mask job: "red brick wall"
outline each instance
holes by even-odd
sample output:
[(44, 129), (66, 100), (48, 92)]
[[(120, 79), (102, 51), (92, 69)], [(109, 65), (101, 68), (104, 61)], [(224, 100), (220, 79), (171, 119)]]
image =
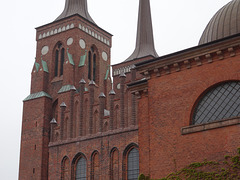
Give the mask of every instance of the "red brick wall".
[[(96, 150), (99, 154), (100, 168), (100, 180), (106, 180), (110, 179), (111, 151), (113, 148), (117, 148), (119, 152), (119, 174), (120, 180), (123, 173), (122, 171), (123, 153), (125, 149), (129, 144), (138, 142), (138, 135), (137, 130), (132, 130), (128, 129), (130, 130), (126, 132), (122, 132), (119, 130), (111, 131), (111, 134), (108, 132), (101, 134), (92, 135), (86, 136), (81, 139), (74, 139), (71, 141), (67, 141), (61, 142), (64, 144), (52, 143), (50, 144), (49, 153), (49, 180), (60, 179), (61, 173), (61, 162), (66, 155), (70, 160), (71, 166), (75, 156), (79, 153), (83, 153), (87, 160), (87, 179), (90, 179), (91, 165), (91, 159), (92, 155)], [(72, 173), (75, 174), (75, 172)]]
[(218, 83), (231, 80), (240, 80), (240, 56), (231, 57), (226, 52), (224, 60), (218, 61), (200, 66), (195, 66), (189, 69), (185, 69), (179, 72), (173, 72), (168, 75), (157, 77), (153, 72), (148, 82), (148, 93), (146, 98), (143, 94), (139, 102), (139, 136), (140, 158), (140, 172), (151, 175), (151, 178), (159, 178), (167, 175), (171, 172), (178, 170), (193, 162), (203, 161), (204, 159), (211, 160), (220, 160), (226, 154), (235, 151), (240, 145), (240, 137), (239, 125), (237, 125), (183, 135), (181, 133), (181, 128), (190, 125), (192, 113), (195, 104), (198, 99), (205, 90)]
[(47, 179), (48, 173), (48, 154), (49, 132), (49, 120), (51, 116), (51, 99), (43, 97), (41, 98), (25, 102), (24, 105), (22, 127), (21, 146), (20, 161), (19, 176), (19, 180), (32, 179)]

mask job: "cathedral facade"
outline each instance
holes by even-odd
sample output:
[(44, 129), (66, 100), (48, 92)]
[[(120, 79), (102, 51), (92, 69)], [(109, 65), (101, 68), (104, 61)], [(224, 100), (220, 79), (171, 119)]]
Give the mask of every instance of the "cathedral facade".
[(22, 127), (19, 179), (24, 180), (33, 179), (40, 180), (87, 180), (136, 180), (140, 172), (155, 178), (160, 178), (195, 161), (201, 161), (205, 159), (217, 160), (227, 153), (233, 153), (240, 145), (239, 132), (240, 116), (240, 21), (239, 0), (234, 0), (218, 11), (209, 23), (204, 32), (198, 46), (161, 57), (155, 52), (152, 27), (150, 5), (149, 0), (139, 0), (139, 8), (136, 47), (132, 54), (123, 62), (112, 66), (111, 75), (111, 55), (112, 35), (98, 26), (90, 16), (87, 6), (87, 0), (66, 0), (65, 8), (58, 18), (51, 23), (36, 28), (37, 51), (32, 73), (30, 94), (24, 101)]

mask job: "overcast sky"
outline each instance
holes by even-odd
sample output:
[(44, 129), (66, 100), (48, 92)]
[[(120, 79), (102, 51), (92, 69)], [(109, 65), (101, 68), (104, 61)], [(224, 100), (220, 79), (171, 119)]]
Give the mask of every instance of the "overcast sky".
[[(31, 72), (35, 59), (36, 47), (35, 34), (36, 36), (35, 28), (53, 21), (63, 11), (65, 0), (1, 0), (0, 5), (0, 45), (1, 53), (0, 78), (1, 86), (0, 91), (1, 101), (0, 140), (1, 144), (0, 153), (1, 160), (0, 167), (0, 179), (5, 180), (14, 180), (18, 179), (18, 175), (22, 111), (22, 100), (29, 95)], [(160, 56), (171, 53), (191, 47), (197, 46), (199, 40), (204, 29), (211, 18), (221, 7), (231, 0), (164, 0), (151, 0), (152, 17), (155, 42), (155, 48)], [(138, 4), (138, 0), (88, 0), (88, 7), (90, 15), (99, 26), (113, 35), (112, 58), (112, 64), (120, 63), (126, 59), (133, 52), (135, 45), (137, 21)]]

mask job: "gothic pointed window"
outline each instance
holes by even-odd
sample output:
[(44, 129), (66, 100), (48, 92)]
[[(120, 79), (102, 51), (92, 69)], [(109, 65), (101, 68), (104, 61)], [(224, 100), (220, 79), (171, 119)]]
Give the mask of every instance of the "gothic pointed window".
[(96, 54), (94, 54), (93, 57), (93, 81), (96, 81)]
[(58, 76), (58, 62), (59, 56), (58, 58), (59, 54), (59, 52), (57, 49), (55, 52), (55, 77)]
[(238, 117), (240, 116), (240, 81), (232, 81), (228, 82), (222, 83), (216, 86), (211, 89), (201, 98), (196, 107), (194, 110), (192, 123), (196, 125), (199, 124), (207, 123), (225, 119), (233, 118)]
[(56, 48), (55, 51), (55, 60), (54, 75), (55, 77), (63, 75), (63, 69), (65, 54), (65, 49), (63, 47), (62, 43), (58, 43)]
[(85, 180), (87, 179), (86, 172), (86, 159), (84, 157), (80, 157), (77, 163), (76, 168), (76, 176), (75, 180)]
[(91, 77), (92, 69), (92, 54), (90, 50), (88, 53), (88, 79), (91, 80), (92, 78), (91, 79), (92, 75)]
[(63, 47), (61, 50), (61, 57), (60, 70), (60, 76), (63, 75), (63, 71), (64, 59), (65, 50)]
[(98, 66), (97, 55), (97, 51), (96, 47), (94, 47), (92, 46), (88, 53), (88, 78), (89, 80), (93, 80), (96, 83), (98, 83), (98, 74), (97, 76), (98, 70)]

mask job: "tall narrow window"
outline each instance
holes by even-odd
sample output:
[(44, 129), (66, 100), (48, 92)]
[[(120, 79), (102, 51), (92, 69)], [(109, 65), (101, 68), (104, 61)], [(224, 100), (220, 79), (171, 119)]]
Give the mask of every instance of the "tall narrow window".
[(76, 178), (74, 179), (79, 180), (85, 180), (87, 179), (86, 172), (86, 159), (83, 157), (82, 157), (78, 160), (76, 168)]
[(132, 148), (129, 153), (127, 159), (127, 174), (128, 180), (136, 180), (138, 179), (139, 171), (139, 153), (138, 149), (134, 148)]
[(94, 54), (93, 57), (93, 81), (96, 81), (96, 54)]
[(60, 71), (60, 76), (63, 75), (63, 71), (64, 59), (65, 50), (63, 47), (61, 50), (61, 58)]
[(55, 52), (55, 60), (54, 75), (55, 77), (63, 75), (63, 69), (65, 54), (65, 50), (60, 42), (59, 44), (58, 42)]
[(92, 56), (90, 51), (89, 50), (88, 57), (88, 79), (91, 80), (91, 68), (92, 70), (91, 63), (92, 65), (91, 60), (92, 59), (91, 56)]
[(88, 78), (89, 80), (93, 80), (96, 83), (98, 83), (98, 68), (97, 53), (97, 49), (93, 46), (92, 46), (89, 51), (88, 54)]
[(55, 77), (58, 76), (58, 62), (59, 56), (59, 52), (60, 51), (56, 50), (55, 55)]

